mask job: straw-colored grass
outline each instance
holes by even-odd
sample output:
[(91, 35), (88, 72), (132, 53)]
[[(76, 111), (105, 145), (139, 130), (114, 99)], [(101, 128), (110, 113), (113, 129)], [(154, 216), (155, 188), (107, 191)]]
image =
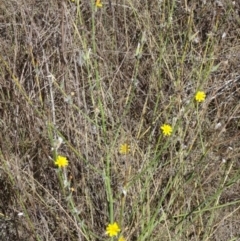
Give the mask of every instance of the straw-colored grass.
[[(181, 240), (200, 241), (231, 241), (240, 239), (240, 194), (239, 181), (240, 123), (240, 87), (239, 66), (240, 62), (239, 29), (239, 12), (240, 4), (236, 1), (170, 1), (104, 0), (100, 9), (93, 0), (72, 1), (62, 0), (9, 0), (0, 2), (0, 160), (0, 240), (47, 241), (100, 241), (104, 240), (151, 241)], [(110, 226), (116, 222), (121, 231), (117, 231)], [(113, 234), (113, 239), (106, 234), (106, 227), (111, 227), (107, 234)], [(198, 91), (202, 91), (199, 98), (195, 96)]]

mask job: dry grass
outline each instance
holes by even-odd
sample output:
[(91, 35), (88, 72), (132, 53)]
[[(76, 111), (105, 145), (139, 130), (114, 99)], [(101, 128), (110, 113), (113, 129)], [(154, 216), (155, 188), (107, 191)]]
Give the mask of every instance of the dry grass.
[[(63, 240), (112, 240), (105, 236), (106, 225), (116, 220), (121, 226), (123, 235), (128, 241), (169, 240), (208, 240), (227, 241), (240, 240), (240, 215), (239, 160), (240, 144), (239, 140), (240, 92), (239, 62), (240, 50), (239, 42), (240, 4), (236, 1), (191, 1), (169, 1), (105, 0), (101, 9), (95, 9), (94, 1), (38, 0), (10, 0), (0, 2), (0, 123), (1, 127), (0, 146), (1, 150), (0, 179), (0, 240), (58, 241)], [(69, 167), (57, 170), (53, 160), (58, 154), (68, 157)], [(164, 137), (159, 128), (165, 122), (175, 127), (170, 137)], [(205, 102), (198, 104), (193, 100), (197, 90), (203, 90), (208, 95)], [(131, 147), (130, 155), (119, 155), (119, 145), (127, 142)], [(58, 149), (53, 148), (59, 136), (65, 141)], [(128, 191), (125, 197), (122, 190)]]

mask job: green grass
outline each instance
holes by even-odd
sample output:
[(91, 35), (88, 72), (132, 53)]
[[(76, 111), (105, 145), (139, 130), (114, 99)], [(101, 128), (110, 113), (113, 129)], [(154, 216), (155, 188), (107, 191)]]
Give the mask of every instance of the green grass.
[[(240, 177), (239, 164), (239, 88), (239, 37), (238, 28), (239, 18), (237, 11), (240, 6), (237, 2), (225, 1), (222, 7), (207, 1), (196, 4), (185, 1), (138, 1), (134, 0), (104, 1), (102, 8), (96, 8), (93, 1), (55, 1), (9, 0), (0, 4), (0, 124), (1, 128), (0, 147), (0, 236), (5, 240), (85, 240), (89, 241), (118, 240), (119, 237), (109, 238), (105, 233), (107, 224), (117, 222), (125, 239), (133, 241), (190, 240), (232, 241), (240, 239), (239, 210), (239, 181)], [(66, 156), (70, 163), (65, 169), (57, 168), (54, 164), (57, 155)], [(170, 124), (173, 128), (172, 136), (164, 136), (160, 128), (164, 124)], [(198, 90), (206, 92), (206, 101), (199, 103), (195, 101), (194, 96)], [(121, 155), (118, 148), (126, 142), (132, 148), (129, 154)], [(64, 142), (58, 145), (59, 136)]]

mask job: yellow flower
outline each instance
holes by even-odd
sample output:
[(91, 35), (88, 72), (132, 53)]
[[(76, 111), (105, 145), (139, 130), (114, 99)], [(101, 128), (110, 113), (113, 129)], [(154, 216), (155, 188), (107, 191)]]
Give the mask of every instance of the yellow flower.
[(115, 221), (113, 224), (109, 224), (106, 229), (106, 234), (110, 236), (110, 237), (117, 236), (118, 234), (121, 230), (117, 223)]
[(121, 237), (117, 240), (120, 241), (126, 241), (126, 240), (123, 236), (119, 236)]
[(96, 0), (95, 5), (97, 7), (101, 8), (102, 6), (101, 0)]
[(195, 96), (195, 100), (198, 102), (203, 102), (205, 100), (206, 96), (205, 92), (201, 91), (198, 91)]
[(57, 165), (59, 167), (64, 167), (68, 166), (68, 161), (66, 157), (62, 156), (57, 156), (55, 163), (55, 165)]
[(127, 154), (131, 151), (130, 146), (126, 143), (122, 144), (121, 143), (119, 150), (120, 154)]
[(166, 124), (165, 124), (160, 127), (162, 131), (164, 136), (170, 136), (172, 132), (172, 127), (170, 125)]

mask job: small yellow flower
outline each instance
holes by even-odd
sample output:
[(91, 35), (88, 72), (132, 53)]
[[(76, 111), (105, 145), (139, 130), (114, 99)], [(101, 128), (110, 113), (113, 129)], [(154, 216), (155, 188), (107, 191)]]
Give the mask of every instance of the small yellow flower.
[(121, 230), (117, 223), (115, 221), (113, 224), (109, 224), (106, 229), (106, 234), (110, 236), (110, 237), (117, 236), (118, 234)]
[(55, 163), (55, 165), (57, 165), (59, 167), (64, 167), (68, 166), (68, 161), (66, 157), (62, 156), (57, 156)]
[(120, 241), (126, 241), (126, 240), (123, 236), (119, 236), (121, 237), (117, 240)]
[(131, 151), (130, 146), (126, 143), (122, 144), (121, 143), (119, 150), (120, 154), (125, 154), (125, 155), (129, 153)]
[(172, 127), (170, 125), (166, 124), (165, 124), (160, 127), (162, 131), (164, 136), (170, 136), (172, 132)]
[(96, 0), (95, 5), (97, 7), (101, 8), (102, 6), (101, 0)]
[(205, 100), (206, 96), (205, 92), (201, 91), (198, 91), (195, 96), (195, 100), (198, 102), (203, 102)]

